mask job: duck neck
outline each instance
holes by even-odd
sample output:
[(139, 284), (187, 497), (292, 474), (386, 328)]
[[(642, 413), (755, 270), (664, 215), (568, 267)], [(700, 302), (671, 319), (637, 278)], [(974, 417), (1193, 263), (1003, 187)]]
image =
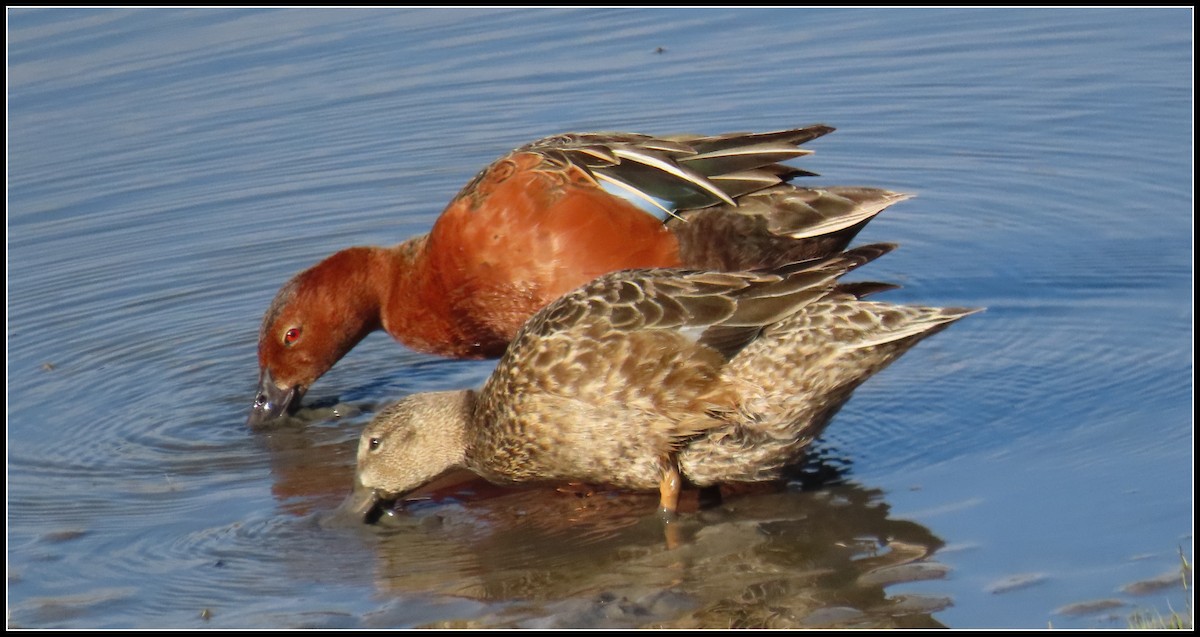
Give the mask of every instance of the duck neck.
[(439, 465), (449, 469), (469, 466), (470, 444), (468, 430), (474, 430), (476, 392), (472, 390), (456, 390), (426, 394), (432, 402), (431, 412), (426, 418), (425, 426), (436, 429), (440, 442), (429, 450), (430, 457)]
[(480, 352), (470, 331), (470, 317), (454, 308), (454, 295), (461, 287), (455, 276), (456, 272), (443, 272), (434, 258), (429, 235), (422, 235), (408, 240), (387, 250), (386, 266), (380, 266), (381, 278), (382, 327), (395, 339), (411, 349), (425, 353), (462, 358), (479, 358), (494, 355), (494, 352)]

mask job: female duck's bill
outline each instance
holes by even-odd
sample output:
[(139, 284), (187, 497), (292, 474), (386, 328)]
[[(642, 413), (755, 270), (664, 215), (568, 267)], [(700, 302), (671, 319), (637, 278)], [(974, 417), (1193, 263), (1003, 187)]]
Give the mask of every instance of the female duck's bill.
[(657, 269), (616, 272), (592, 281), (538, 312), (524, 325), (481, 390), (418, 393), (384, 409), (362, 432), (357, 457), (356, 486), (344, 509), (369, 521), (391, 503), (453, 468), (464, 467), (495, 483), (584, 482), (634, 490), (659, 490), (661, 509), (673, 513), (682, 482), (704, 488), (722, 483), (771, 480), (796, 463), (857, 386), (924, 339), (977, 310), (898, 305), (865, 300), (865, 296), (894, 286), (874, 282), (840, 283), (841, 275), (891, 250), (893, 245), (876, 244), (767, 271), (728, 272)]
[(452, 200), (429, 233), (390, 247), (351, 247), (299, 273), (280, 289), (265, 314), (258, 340), (259, 385), (247, 424), (257, 427), (295, 413), (306, 390), (370, 332), (382, 328), (402, 344), (419, 351), (461, 358), (497, 357), (531, 314), (567, 292), (604, 273), (631, 268), (677, 267), (735, 271), (779, 267), (790, 262), (838, 254), (876, 214), (907, 195), (878, 189), (851, 187), (803, 188), (788, 183), (796, 177), (815, 174), (782, 163), (811, 153), (799, 146), (834, 130), (817, 125), (772, 133), (653, 137), (628, 133), (568, 134), (539, 140), (505, 155), (483, 170)]

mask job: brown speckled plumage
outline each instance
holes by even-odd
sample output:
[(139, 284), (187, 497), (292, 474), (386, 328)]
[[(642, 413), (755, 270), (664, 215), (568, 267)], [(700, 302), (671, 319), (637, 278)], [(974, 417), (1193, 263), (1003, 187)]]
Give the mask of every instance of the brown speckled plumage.
[(639, 490), (661, 488), (664, 509), (672, 509), (670, 478), (678, 474), (694, 485), (771, 479), (797, 460), (858, 385), (923, 339), (976, 310), (904, 306), (864, 300), (862, 296), (891, 286), (873, 283), (838, 284), (841, 275), (893, 249), (889, 244), (876, 244), (767, 271), (723, 272), (665, 269), (624, 271), (602, 276), (552, 303), (525, 323), (482, 390), (415, 394), (381, 412), (363, 432), (358, 453), (357, 497), (364, 502), (394, 499), (452, 468), (465, 466), (493, 482), (582, 481)]

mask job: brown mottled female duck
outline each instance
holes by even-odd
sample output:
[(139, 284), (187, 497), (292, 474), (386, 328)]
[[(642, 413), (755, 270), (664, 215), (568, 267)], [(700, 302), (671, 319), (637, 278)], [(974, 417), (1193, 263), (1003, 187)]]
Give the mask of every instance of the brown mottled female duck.
[(893, 249), (891, 244), (876, 244), (763, 272), (728, 272), (657, 269), (616, 272), (596, 279), (539, 311), (521, 330), (482, 389), (415, 394), (383, 410), (363, 431), (358, 450), (356, 488), (345, 507), (366, 516), (452, 468), (464, 466), (492, 482), (504, 484), (541, 481), (586, 482), (633, 490), (659, 489), (662, 511), (673, 513), (684, 481), (698, 487), (778, 478), (784, 467), (796, 463), (857, 386), (923, 339), (978, 310), (897, 305), (862, 299), (870, 293), (894, 287), (883, 283), (839, 283), (841, 275)]
[(258, 342), (259, 386), (247, 423), (255, 427), (296, 412), (307, 389), (369, 333), (382, 328), (402, 344), (419, 351), (460, 358), (498, 357), (523, 323), (547, 303), (604, 273), (631, 268), (682, 267), (712, 270), (751, 270), (840, 253), (871, 218), (906, 195), (878, 189), (850, 187), (804, 188), (789, 184), (794, 177), (815, 174), (782, 163), (811, 153), (799, 146), (834, 130), (816, 125), (778, 132), (654, 137), (628, 133), (566, 134), (535, 141), (500, 158), (479, 173), (446, 207), (429, 233), (390, 247), (350, 247), (293, 276), (278, 292), (264, 316)]

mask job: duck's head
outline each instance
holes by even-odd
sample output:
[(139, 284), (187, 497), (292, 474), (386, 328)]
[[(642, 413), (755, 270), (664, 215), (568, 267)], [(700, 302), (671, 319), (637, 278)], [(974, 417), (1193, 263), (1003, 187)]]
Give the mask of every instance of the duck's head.
[(279, 290), (265, 314), (259, 333), (258, 358), (260, 371), (257, 391), (247, 422), (250, 427), (261, 427), (286, 415), (294, 415), (299, 408), (301, 399), (314, 382), (330, 369), (348, 352), (380, 324), (378, 298), (371, 294), (360, 273), (363, 257), (357, 247), (339, 252), (295, 276)]
[(354, 490), (340, 508), (343, 512), (369, 523), (375, 522), (401, 498), (452, 469), (463, 466), (465, 459), (465, 436), (474, 396), (472, 391), (417, 393), (381, 411), (363, 431), (360, 437)]

